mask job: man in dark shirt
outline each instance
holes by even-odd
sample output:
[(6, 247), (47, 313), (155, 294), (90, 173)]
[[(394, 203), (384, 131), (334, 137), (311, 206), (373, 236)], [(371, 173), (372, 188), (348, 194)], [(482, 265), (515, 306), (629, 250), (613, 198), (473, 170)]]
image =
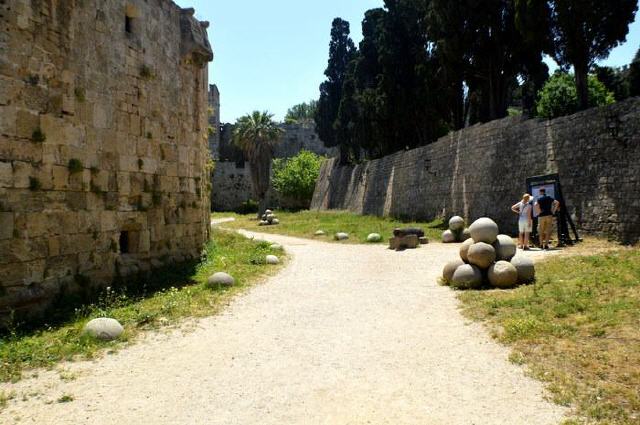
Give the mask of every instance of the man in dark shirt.
[(553, 215), (559, 210), (560, 204), (557, 200), (547, 195), (545, 188), (540, 188), (540, 195), (535, 204), (535, 209), (538, 219), (538, 228), (540, 245), (542, 249), (549, 249), (549, 242), (551, 235), (553, 224)]

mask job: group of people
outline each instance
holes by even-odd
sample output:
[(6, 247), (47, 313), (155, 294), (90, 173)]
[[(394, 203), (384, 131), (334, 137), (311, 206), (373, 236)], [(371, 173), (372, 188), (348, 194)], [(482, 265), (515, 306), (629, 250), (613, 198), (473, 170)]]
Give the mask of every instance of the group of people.
[(533, 220), (536, 216), (538, 220), (538, 230), (540, 247), (544, 250), (548, 250), (553, 226), (553, 217), (560, 207), (560, 203), (552, 197), (546, 194), (546, 190), (542, 187), (539, 192), (540, 196), (533, 200), (531, 195), (527, 193), (523, 195), (522, 200), (511, 207), (511, 210), (518, 215), (519, 239), (519, 248), (525, 250), (529, 250), (529, 238), (533, 228)]

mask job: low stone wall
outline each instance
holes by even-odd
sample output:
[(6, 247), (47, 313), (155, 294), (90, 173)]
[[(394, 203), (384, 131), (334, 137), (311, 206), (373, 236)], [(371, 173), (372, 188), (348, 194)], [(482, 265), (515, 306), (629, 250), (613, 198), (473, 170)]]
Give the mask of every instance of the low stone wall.
[(337, 166), (335, 160), (329, 160), (323, 165), (312, 203), (314, 209), (343, 209), (365, 214), (423, 219), (461, 215), (469, 221), (482, 216), (495, 218), (503, 231), (517, 232), (516, 219), (510, 208), (526, 190), (526, 177), (559, 172), (567, 205), (578, 227), (584, 232), (611, 236), (629, 244), (640, 240), (640, 99), (634, 98), (610, 106), (591, 109), (574, 115), (551, 120), (524, 120), (520, 117), (508, 118), (454, 132), (427, 146), (395, 154), (355, 166)]

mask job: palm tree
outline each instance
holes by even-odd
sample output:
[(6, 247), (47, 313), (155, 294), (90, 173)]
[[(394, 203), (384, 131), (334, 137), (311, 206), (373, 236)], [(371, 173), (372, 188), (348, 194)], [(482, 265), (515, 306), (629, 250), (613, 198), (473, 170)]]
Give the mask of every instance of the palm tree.
[(270, 186), (271, 172), (271, 166), (275, 144), (279, 141), (283, 131), (273, 120), (273, 113), (255, 111), (251, 114), (246, 115), (238, 119), (233, 131), (233, 141), (245, 154), (249, 163), (254, 195), (257, 199), (259, 204), (258, 218), (263, 215), (267, 207), (267, 197)]

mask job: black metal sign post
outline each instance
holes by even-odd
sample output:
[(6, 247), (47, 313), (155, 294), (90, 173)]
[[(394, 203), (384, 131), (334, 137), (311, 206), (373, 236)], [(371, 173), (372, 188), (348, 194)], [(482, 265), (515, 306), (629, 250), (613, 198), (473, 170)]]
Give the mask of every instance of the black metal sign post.
[[(540, 196), (540, 189), (544, 188), (547, 194), (560, 202), (560, 208), (555, 215), (557, 227), (558, 245), (560, 247), (568, 245), (573, 245), (577, 242), (581, 241), (574, 223), (569, 214), (568, 208), (562, 193), (562, 188), (558, 174), (552, 174), (548, 175), (531, 177), (526, 180), (528, 193), (532, 195), (535, 200)], [(538, 243), (537, 230), (537, 217), (534, 217), (534, 224), (531, 235), (532, 241), (537, 244)], [(570, 229), (573, 233), (576, 238), (571, 238)]]

